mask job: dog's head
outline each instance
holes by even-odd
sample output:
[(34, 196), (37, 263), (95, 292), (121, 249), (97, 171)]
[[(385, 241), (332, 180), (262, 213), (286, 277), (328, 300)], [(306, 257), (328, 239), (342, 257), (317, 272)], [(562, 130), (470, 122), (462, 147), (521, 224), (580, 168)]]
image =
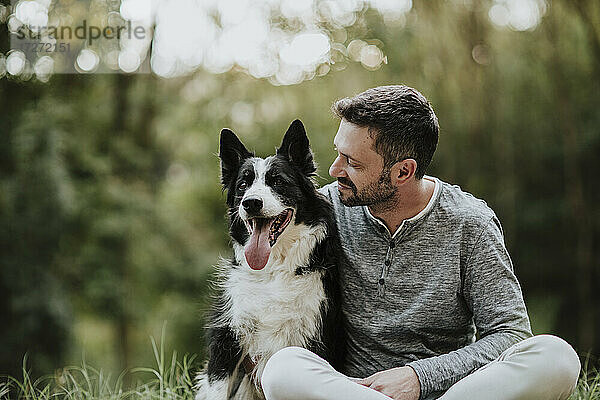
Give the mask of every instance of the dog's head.
[(232, 238), (244, 247), (245, 258), (250, 267), (257, 270), (261, 269), (267, 264), (271, 251), (290, 224), (305, 222), (309, 219), (304, 206), (317, 196), (313, 179), (316, 168), (302, 121), (296, 120), (291, 124), (274, 156), (259, 158), (247, 150), (235, 134), (230, 129), (223, 129), (220, 136), (221, 181), (227, 193)]

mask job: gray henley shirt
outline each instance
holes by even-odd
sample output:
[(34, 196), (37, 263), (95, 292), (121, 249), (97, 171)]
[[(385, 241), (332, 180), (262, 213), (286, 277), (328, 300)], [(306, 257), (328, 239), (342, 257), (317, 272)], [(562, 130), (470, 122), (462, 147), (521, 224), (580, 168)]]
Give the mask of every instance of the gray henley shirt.
[(344, 313), (348, 322), (348, 361), (344, 373), (356, 377), (365, 377), (382, 370), (407, 365), (415, 370), (421, 385), (421, 399), (435, 399), (457, 381), (499, 356), (506, 348), (531, 335), (530, 325), (520, 286), (514, 273), (512, 263), (505, 246), (501, 225), (495, 214), (485, 203), (459, 188), (432, 177), (424, 177), (435, 182), (434, 194), (425, 209), (413, 218), (405, 220), (392, 236), (380, 219), (373, 217), (366, 206), (346, 207), (340, 201), (336, 181), (319, 189), (333, 203), (343, 248), (350, 263), (341, 273)]

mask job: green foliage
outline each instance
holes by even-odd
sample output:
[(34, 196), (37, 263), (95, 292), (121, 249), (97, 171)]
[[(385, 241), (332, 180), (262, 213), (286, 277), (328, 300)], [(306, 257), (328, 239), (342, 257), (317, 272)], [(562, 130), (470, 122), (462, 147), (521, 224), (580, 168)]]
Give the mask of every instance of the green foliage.
[(109, 371), (121, 371), (133, 365), (149, 365), (151, 356), (144, 350), (147, 333), (159, 331), (163, 320), (169, 319), (173, 346), (203, 357), (202, 318), (209, 301), (209, 276), (219, 257), (230, 256), (224, 200), (219, 183), (218, 134), (223, 127), (231, 127), (258, 156), (273, 153), (289, 123), (297, 117), (304, 121), (319, 166), (320, 184), (330, 181), (327, 170), (334, 157), (332, 142), (338, 123), (328, 110), (333, 101), (376, 85), (406, 83), (422, 91), (433, 104), (441, 124), (440, 142), (429, 173), (458, 185), (489, 203), (502, 221), (510, 253), (532, 315), (535, 333), (554, 333), (568, 340), (581, 352), (598, 352), (600, 341), (599, 241), (600, 235), (599, 186), (595, 183), (600, 166), (600, 44), (597, 1), (581, 0), (574, 2), (551, 1), (538, 28), (522, 32), (494, 26), (487, 17), (492, 1), (417, 1), (402, 23), (388, 24), (383, 16), (371, 10), (360, 11), (355, 24), (345, 29), (329, 27), (347, 46), (354, 38), (379, 44), (389, 62), (377, 71), (367, 71), (358, 63), (344, 59), (332, 65), (329, 73), (296, 86), (274, 86), (237, 70), (216, 76), (200, 70), (189, 76), (164, 81), (152, 75), (54, 75), (48, 84), (0, 79), (0, 317), (0, 372), (16, 376), (23, 354), (29, 352), (32, 378), (85, 355), (90, 362)]
[(0, 331), (4, 344), (0, 350), (0, 371), (14, 373), (19, 370), (19, 359), (30, 350), (38, 373), (53, 367), (60, 360), (67, 344), (71, 321), (70, 307), (64, 291), (64, 286), (52, 265), (54, 258), (60, 247), (59, 239), (68, 217), (68, 210), (70, 182), (60, 158), (60, 133), (51, 121), (49, 125), (43, 122), (44, 114), (34, 108), (28, 108), (15, 130), (12, 146), (13, 173), (0, 179), (0, 227), (0, 245), (3, 249), (0, 261), (0, 313), (2, 320)]

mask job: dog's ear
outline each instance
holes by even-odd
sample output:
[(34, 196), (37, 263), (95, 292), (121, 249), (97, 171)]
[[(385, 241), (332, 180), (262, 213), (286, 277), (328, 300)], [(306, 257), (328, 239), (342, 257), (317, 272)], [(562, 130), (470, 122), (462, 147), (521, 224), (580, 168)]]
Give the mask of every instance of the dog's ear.
[(221, 162), (221, 181), (224, 187), (227, 187), (233, 179), (237, 176), (240, 166), (244, 160), (253, 156), (252, 152), (249, 152), (234, 133), (234, 132), (228, 129), (224, 129), (221, 131), (220, 140), (219, 155)]
[(304, 174), (308, 176), (314, 175), (317, 170), (309, 144), (309, 142), (303, 123), (297, 119), (292, 122), (283, 138), (281, 145), (277, 150), (277, 155), (285, 157), (289, 160), (291, 164), (298, 168)]

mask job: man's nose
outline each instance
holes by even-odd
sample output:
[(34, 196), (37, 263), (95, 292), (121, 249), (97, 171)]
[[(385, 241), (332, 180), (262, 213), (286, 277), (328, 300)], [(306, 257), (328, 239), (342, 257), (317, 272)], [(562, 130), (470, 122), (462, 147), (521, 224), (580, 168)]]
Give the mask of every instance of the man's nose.
[(341, 177), (346, 175), (341, 165), (341, 158), (339, 155), (334, 161), (331, 166), (330, 165), (329, 172), (330, 176), (334, 177), (335, 178)]

